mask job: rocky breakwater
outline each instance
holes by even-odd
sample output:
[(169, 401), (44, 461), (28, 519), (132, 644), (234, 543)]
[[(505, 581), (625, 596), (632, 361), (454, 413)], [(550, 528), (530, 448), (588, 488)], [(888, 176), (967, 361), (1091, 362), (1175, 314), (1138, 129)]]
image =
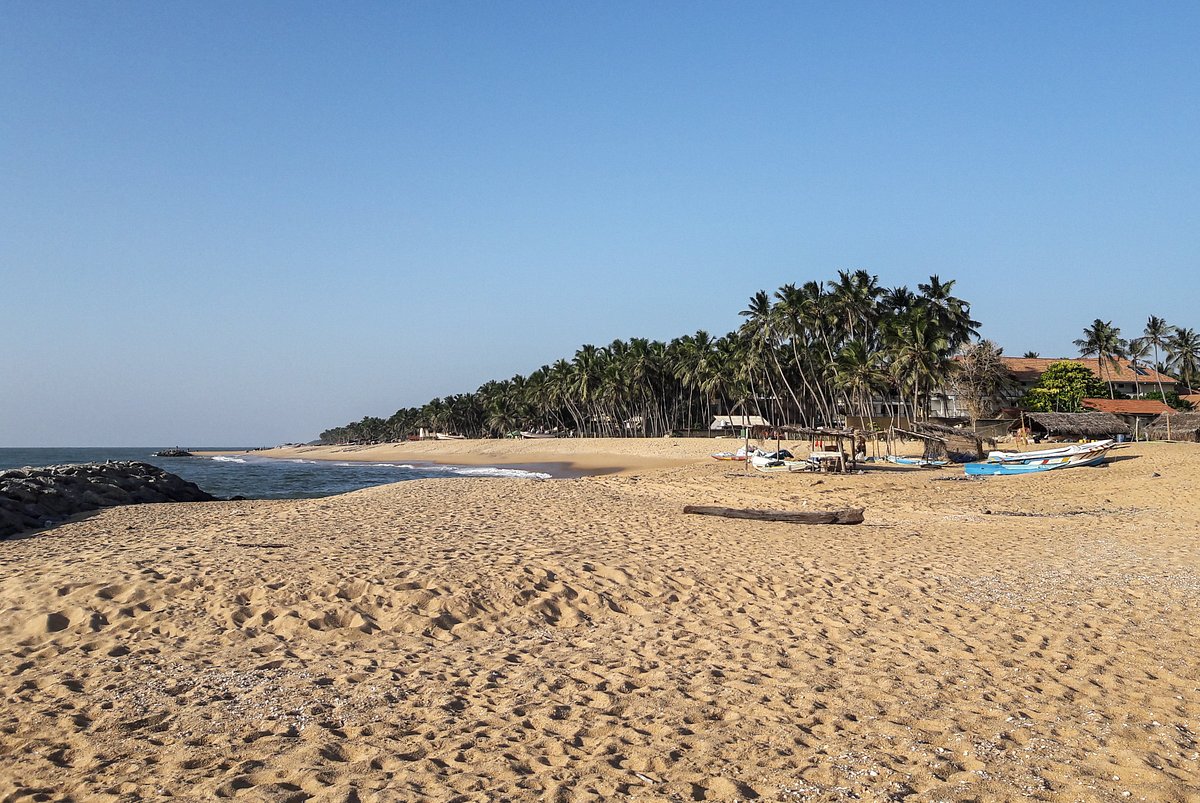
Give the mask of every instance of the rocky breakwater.
[(194, 484), (154, 466), (140, 462), (107, 462), (17, 469), (0, 472), (0, 539), (29, 530), (50, 526), (74, 515), (110, 506), (146, 503), (216, 501), (214, 497)]

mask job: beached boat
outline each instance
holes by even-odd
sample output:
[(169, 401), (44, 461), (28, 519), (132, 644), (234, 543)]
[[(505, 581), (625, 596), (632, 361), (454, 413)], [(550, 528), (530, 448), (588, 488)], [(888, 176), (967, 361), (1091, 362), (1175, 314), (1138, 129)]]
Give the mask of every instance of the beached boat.
[(435, 433), (434, 437), (437, 440), (458, 440), (465, 439), (465, 436), (461, 435), (450, 434), (442, 433)]
[(554, 433), (541, 433), (522, 431), (519, 433), (523, 439), (553, 439), (558, 437), (558, 435)]
[(779, 473), (802, 472), (811, 470), (811, 465), (806, 461), (774, 461), (766, 463), (760, 464), (750, 463), (756, 470), (763, 473)]
[(786, 449), (781, 449), (774, 452), (755, 451), (749, 458), (750, 464), (757, 470), (764, 473), (783, 473), (810, 470), (811, 466), (807, 461), (795, 459), (793, 453)]
[(1091, 452), (1099, 448), (1112, 449), (1117, 445), (1113, 439), (1072, 444), (1050, 449), (1023, 452), (993, 451), (988, 453), (987, 462), (1018, 462), (1022, 463), (1049, 458), (1063, 457)]
[(942, 467), (950, 465), (950, 461), (944, 460), (931, 460), (915, 457), (904, 457), (893, 455), (885, 455), (883, 459), (887, 462), (899, 465), (922, 467)]
[(743, 447), (734, 452), (718, 452), (711, 455), (713, 459), (725, 461), (745, 461), (747, 457), (746, 449)]
[(1102, 463), (1115, 444), (1108, 442), (1100, 442), (1087, 450), (1074, 450), (1065, 454), (1058, 450), (1045, 450), (1041, 452), (1024, 453), (1023, 459), (1016, 459), (1018, 453), (1012, 453), (1004, 459), (965, 464), (964, 469), (967, 475), (982, 476), (1027, 474), (1075, 467), (1092, 466)]

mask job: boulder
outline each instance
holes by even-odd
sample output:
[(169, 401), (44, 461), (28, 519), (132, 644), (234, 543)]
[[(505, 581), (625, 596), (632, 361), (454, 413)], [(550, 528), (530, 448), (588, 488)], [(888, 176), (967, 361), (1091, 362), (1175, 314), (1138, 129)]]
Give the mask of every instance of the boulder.
[(164, 502), (216, 501), (214, 497), (192, 483), (152, 465), (140, 462), (110, 462), (101, 464), (81, 464), (18, 469), (0, 472), (0, 539), (44, 526), (47, 521), (58, 522), (77, 514), (115, 505)]

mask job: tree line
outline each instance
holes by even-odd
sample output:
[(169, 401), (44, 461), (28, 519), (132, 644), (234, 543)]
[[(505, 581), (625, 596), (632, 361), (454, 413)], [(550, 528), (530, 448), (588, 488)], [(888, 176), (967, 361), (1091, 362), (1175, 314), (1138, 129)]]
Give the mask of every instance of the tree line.
[[(641, 338), (614, 341), (606, 346), (582, 345), (571, 358), (562, 358), (528, 374), (486, 382), (475, 391), (436, 398), (419, 407), (401, 408), (388, 418), (369, 417), (321, 432), (322, 443), (400, 441), (423, 430), (475, 437), (500, 437), (524, 431), (592, 436), (660, 436), (706, 428), (714, 415), (758, 415), (772, 422), (812, 426), (836, 424), (848, 415), (872, 415), (872, 400), (885, 399), (889, 415), (926, 418), (934, 391), (951, 386), (973, 364), (972, 387), (984, 396), (1006, 387), (1007, 375), (1000, 361), (1001, 349), (988, 341), (976, 342), (979, 322), (972, 319), (968, 302), (953, 295), (954, 282), (933, 276), (916, 288), (880, 286), (877, 276), (859, 270), (838, 272), (836, 279), (785, 285), (774, 292), (760, 291), (749, 298), (739, 328), (717, 338), (702, 330), (666, 342)], [(1195, 343), (1189, 363), (1184, 351), (1167, 344), (1197, 337), (1191, 330), (1173, 330), (1148, 343), (1197, 376)], [(1115, 329), (1119, 343), (1105, 342), (1102, 359), (1114, 359), (1132, 348)]]

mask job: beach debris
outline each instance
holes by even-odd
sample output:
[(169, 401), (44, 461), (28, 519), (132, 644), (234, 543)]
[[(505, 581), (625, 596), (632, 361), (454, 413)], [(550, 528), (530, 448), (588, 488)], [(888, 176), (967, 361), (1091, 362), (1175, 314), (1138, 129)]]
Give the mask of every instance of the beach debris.
[(832, 511), (780, 511), (730, 508), (725, 507), (688, 505), (683, 508), (684, 514), (708, 515), (735, 518), (803, 524), (858, 524), (864, 521), (864, 508), (854, 508)]

